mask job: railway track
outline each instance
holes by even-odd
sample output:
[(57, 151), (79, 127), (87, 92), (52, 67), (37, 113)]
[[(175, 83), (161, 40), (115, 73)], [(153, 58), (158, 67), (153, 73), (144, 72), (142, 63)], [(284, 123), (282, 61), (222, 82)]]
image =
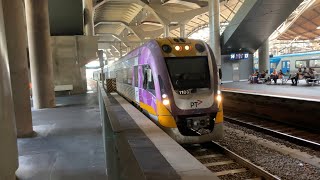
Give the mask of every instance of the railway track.
[(279, 178), (271, 174), (264, 170), (260, 167), (255, 165), (247, 160), (234, 153), (215, 142), (212, 142), (203, 144), (184, 145), (185, 149), (194, 156), (217, 176), (221, 179), (247, 179), (249, 180), (270, 179), (274, 180)]
[(300, 129), (283, 123), (272, 121), (263, 120), (263, 119), (251, 116), (239, 114), (240, 113), (233, 113), (233, 115), (225, 115), (224, 117), (225, 121), (245, 127), (262, 133), (267, 134), (273, 137), (276, 137), (301, 146), (308, 147), (315, 150), (320, 151), (320, 134), (316, 132), (309, 130)]

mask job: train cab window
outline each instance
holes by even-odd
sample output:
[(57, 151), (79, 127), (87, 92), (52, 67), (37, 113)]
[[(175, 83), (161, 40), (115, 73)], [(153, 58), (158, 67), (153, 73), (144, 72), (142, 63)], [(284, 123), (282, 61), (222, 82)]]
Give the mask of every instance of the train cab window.
[(146, 65), (144, 66), (143, 67), (143, 88), (153, 93), (154, 95), (155, 93), (155, 89), (154, 82), (152, 74), (152, 70), (151, 70), (150, 66)]
[(277, 67), (277, 63), (270, 63), (270, 67), (273, 69), (275, 69)]
[(171, 80), (173, 86), (175, 90), (185, 90), (189, 89), (206, 88), (210, 88), (210, 75), (209, 70), (208, 61), (207, 57), (203, 56), (205, 57), (182, 57), (184, 58), (174, 57), (166, 58), (166, 62), (168, 70)]

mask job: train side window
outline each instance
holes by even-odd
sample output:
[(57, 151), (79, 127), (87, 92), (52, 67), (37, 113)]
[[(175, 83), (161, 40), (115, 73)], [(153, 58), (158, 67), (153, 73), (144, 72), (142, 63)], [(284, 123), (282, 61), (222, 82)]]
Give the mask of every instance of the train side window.
[(155, 94), (155, 90), (154, 81), (152, 74), (152, 70), (151, 70), (150, 66), (146, 65), (147, 66), (143, 66), (144, 77), (143, 80), (144, 78), (143, 84), (143, 88), (146, 89), (154, 94)]
[(134, 83), (135, 87), (138, 87), (138, 66), (135, 66), (134, 69)]
[(132, 85), (133, 84), (132, 79), (133, 81), (132, 73), (132, 69), (134, 68), (131, 67), (129, 68), (127, 68), (127, 84)]
[(309, 64), (311, 68), (316, 68), (320, 67), (320, 60), (310, 60)]
[(165, 89), (163, 81), (160, 75), (158, 75), (158, 77), (160, 88), (161, 94), (165, 94)]
[(307, 62), (307, 60), (297, 60), (295, 63), (295, 67), (298, 68), (308, 67)]

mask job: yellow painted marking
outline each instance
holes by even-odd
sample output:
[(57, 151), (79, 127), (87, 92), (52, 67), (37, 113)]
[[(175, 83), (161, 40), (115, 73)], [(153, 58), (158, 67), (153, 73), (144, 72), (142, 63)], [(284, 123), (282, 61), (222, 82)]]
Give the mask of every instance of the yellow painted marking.
[(247, 170), (245, 168), (241, 168), (241, 169), (228, 170), (217, 172), (214, 173), (214, 175), (218, 176), (222, 176), (230, 174), (234, 174), (246, 172)]
[(212, 158), (221, 157), (224, 155), (220, 154), (212, 154), (210, 155), (198, 156), (195, 158), (199, 160), (203, 159)]
[(153, 115), (156, 115), (156, 113), (152, 106), (150, 106), (142, 102), (140, 102), (140, 107), (145, 110), (149, 113)]
[(175, 128), (177, 127), (176, 122), (174, 118), (169, 111), (162, 103), (162, 102), (157, 100), (156, 102), (157, 106), (157, 111), (159, 122), (162, 126), (171, 128)]
[(223, 106), (221, 101), (219, 105), (219, 110), (216, 116), (215, 124), (222, 123), (223, 121)]
[(159, 123), (163, 126), (165, 127), (176, 128), (177, 126), (175, 120), (172, 116), (158, 116)]
[(214, 166), (225, 165), (235, 163), (235, 162), (231, 160), (229, 161), (223, 161), (217, 162), (209, 163), (203, 164), (207, 167)]

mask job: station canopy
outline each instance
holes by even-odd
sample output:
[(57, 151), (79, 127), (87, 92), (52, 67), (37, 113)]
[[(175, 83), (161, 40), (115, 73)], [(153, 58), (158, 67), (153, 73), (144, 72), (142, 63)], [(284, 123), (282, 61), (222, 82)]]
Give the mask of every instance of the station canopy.
[[(94, 0), (94, 17), (95, 33), (99, 37), (99, 48), (104, 49), (109, 59), (115, 60), (124, 55), (134, 48), (140, 45), (147, 40), (163, 36), (164, 30), (164, 25), (170, 26), (170, 37), (180, 37), (180, 25), (185, 24), (185, 33), (187, 37), (197, 38), (208, 41), (209, 37), (209, 30), (208, 26), (209, 22), (208, 4), (208, 0)], [(274, 41), (278, 45), (285, 41), (284, 46), (303, 40), (313, 43), (313, 41), (320, 40), (320, 0), (305, 0), (271, 36), (269, 41)], [(220, 17), (221, 33), (229, 24), (245, 0), (220, 0)], [(277, 47), (279, 52), (284, 47)]]

